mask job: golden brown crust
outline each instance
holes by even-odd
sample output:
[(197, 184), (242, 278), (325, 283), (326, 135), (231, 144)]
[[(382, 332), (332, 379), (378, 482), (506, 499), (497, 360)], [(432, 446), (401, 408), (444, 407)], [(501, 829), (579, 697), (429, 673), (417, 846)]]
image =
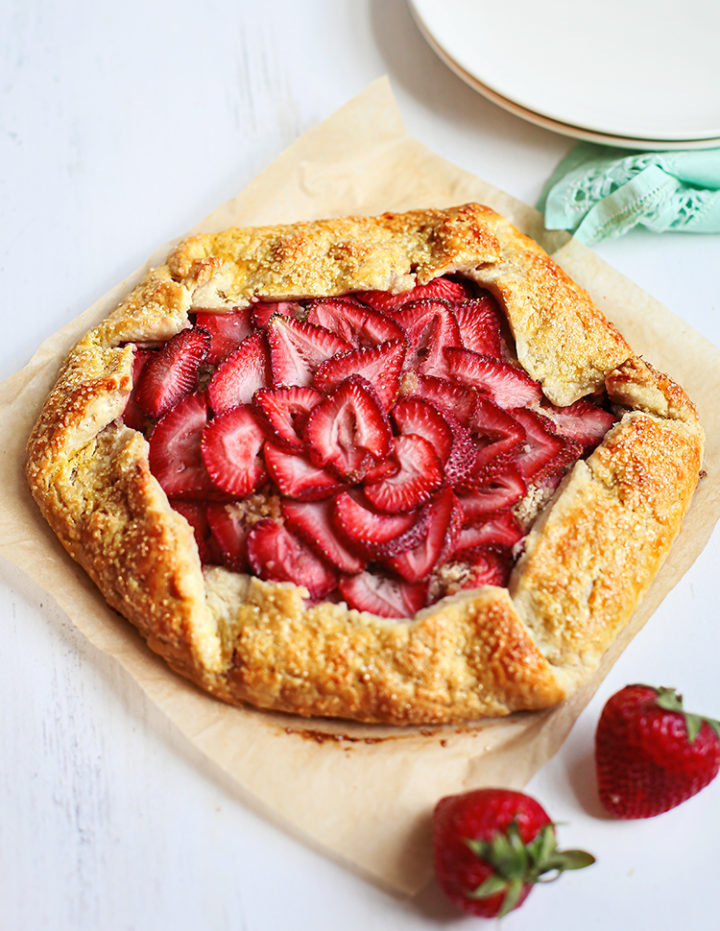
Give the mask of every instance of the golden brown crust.
[(481, 263), (498, 261), (501, 247), (486, 220), (493, 212), (476, 204), (442, 211), (432, 210), (370, 217), (351, 217), (282, 226), (255, 228), (231, 228), (220, 233), (195, 236), (181, 244), (168, 259), (168, 267), (177, 280), (185, 280), (212, 257), (221, 258), (222, 264), (206, 281), (195, 301), (206, 306), (238, 305), (257, 297), (329, 296), (370, 289), (402, 291), (452, 270), (470, 269)]
[[(257, 706), (309, 714), (389, 721), (401, 724), (438, 722), (471, 718), (520, 708), (545, 707), (563, 698), (548, 664), (528, 637), (505, 590), (487, 588), (471, 597), (460, 597), (425, 611), (413, 623), (395, 623), (329, 604), (306, 609), (297, 587), (272, 585), (253, 579), (242, 594), (243, 606), (234, 618), (238, 629), (227, 686), (230, 696), (240, 694)], [(223, 584), (222, 578), (209, 581), (212, 589)], [(237, 595), (228, 602), (237, 605)]]
[(635, 411), (625, 416), (586, 462), (579, 461), (555, 504), (532, 530), (510, 588), (514, 602), (550, 663), (574, 677), (592, 669), (627, 621), (637, 601), (647, 589), (676, 536), (695, 486), (701, 462), (702, 441), (699, 431), (688, 431), (683, 424), (659, 420)]
[(505, 308), (515, 340), (517, 356), (524, 369), (534, 378), (542, 382), (545, 395), (555, 404), (566, 405), (602, 387), (606, 374), (632, 356), (631, 348), (594, 305), (588, 295), (532, 240), (514, 228), (505, 218), (495, 215), (489, 224), (501, 246), (501, 260), (480, 267), (468, 276), (493, 291)]
[[(277, 710), (399, 724), (457, 721), (553, 705), (587, 676), (624, 624), (657, 571), (679, 529), (701, 469), (702, 435), (695, 409), (679, 387), (641, 361), (580, 289), (539, 247), (487, 207), (466, 207), (252, 229), (234, 229), (185, 241), (106, 320), (72, 349), (28, 442), (27, 476), (35, 498), (64, 547), (90, 574), (111, 605), (127, 617), (175, 669), (224, 700)], [(312, 297), (370, 289), (400, 291), (454, 271), (493, 289), (506, 311), (521, 362), (554, 403), (565, 404), (603, 387), (624, 416), (586, 463), (581, 461), (533, 528), (508, 590), (489, 587), (447, 598), (406, 622), (391, 622), (330, 603), (306, 608), (300, 589), (214, 569), (203, 571), (189, 525), (171, 506), (149, 470), (146, 441), (119, 421), (132, 385), (132, 342), (165, 339), (184, 327), (191, 307), (227, 309), (257, 298)]]

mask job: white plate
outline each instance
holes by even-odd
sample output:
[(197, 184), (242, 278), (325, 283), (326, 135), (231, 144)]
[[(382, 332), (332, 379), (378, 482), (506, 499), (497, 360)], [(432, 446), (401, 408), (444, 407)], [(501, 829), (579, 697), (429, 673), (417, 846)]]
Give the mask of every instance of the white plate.
[(633, 138), (602, 133), (563, 123), (556, 121), (527, 109), (497, 93), (473, 77), (451, 58), (423, 28), (423, 23), (418, 24), (429, 44), (446, 65), (471, 87), (494, 103), (517, 116), (551, 131), (584, 140), (622, 148), (644, 150), (650, 149), (677, 150), (700, 149), (720, 146), (720, 136), (700, 139), (668, 140)]
[(551, 0), (543, 5), (534, 0), (517, 0), (504, 4), (482, 0), (409, 0), (421, 29), (444, 58), (469, 76), (482, 94), (484, 88), (523, 111), (572, 129), (626, 140), (638, 140), (653, 146), (659, 143), (714, 142), (720, 138), (720, 55), (716, 49), (720, 31), (720, 4), (715, 0), (685, 0), (680, 7), (674, 0), (605, 0), (588, 4), (585, 0)]

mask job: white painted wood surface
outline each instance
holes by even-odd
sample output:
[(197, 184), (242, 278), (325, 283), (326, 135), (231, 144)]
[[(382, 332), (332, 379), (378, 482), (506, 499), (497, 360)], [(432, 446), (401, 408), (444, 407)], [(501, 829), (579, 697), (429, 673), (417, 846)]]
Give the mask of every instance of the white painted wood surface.
[[(288, 0), (175, 3), (126, 0), (123, 4), (5, 0), (0, 15), (3, 333), (0, 377), (22, 367), (38, 344), (146, 259), (155, 246), (188, 228), (241, 188), (289, 143), (386, 72), (411, 132), (438, 152), (531, 204), (570, 141), (519, 121), (472, 93), (437, 60), (416, 31), (403, 0)], [(419, 929), (467, 926), (432, 887), (415, 902), (387, 895), (299, 843), (251, 811), (223, 780), (210, 778), (192, 751), (114, 663), (87, 644), (48, 597), (4, 562), (0, 564), (0, 721), (0, 927), (5, 931), (159, 929)], [(615, 667), (561, 751), (529, 786), (561, 823), (564, 841), (594, 850), (598, 866), (538, 892), (503, 924), (507, 931), (526, 928), (572, 929), (714, 927), (705, 900), (715, 878), (720, 781), (673, 813), (646, 822), (622, 824), (603, 819), (594, 800), (590, 757), (595, 720), (605, 699), (628, 680), (680, 685), (694, 708), (720, 714), (716, 580), (720, 539), (717, 531), (708, 548)], [(641, 232), (598, 248), (600, 254), (719, 345), (718, 237), (653, 236)], [(683, 844), (682, 881), (669, 848)]]

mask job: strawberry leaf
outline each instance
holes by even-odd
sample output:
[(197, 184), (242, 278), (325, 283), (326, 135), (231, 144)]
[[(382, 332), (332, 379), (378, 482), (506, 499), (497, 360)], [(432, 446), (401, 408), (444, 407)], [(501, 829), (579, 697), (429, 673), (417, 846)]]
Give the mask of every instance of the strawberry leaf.
[(467, 893), (468, 897), (474, 899), (486, 898), (506, 891), (508, 887), (508, 881), (497, 875), (492, 875), (486, 879), (483, 883), (474, 890)]
[(499, 918), (516, 908), (525, 885), (543, 881), (540, 877), (549, 872), (556, 873), (553, 880), (566, 870), (580, 869), (592, 865), (596, 859), (590, 854), (581, 850), (558, 851), (554, 824), (545, 824), (534, 838), (527, 843), (523, 842), (517, 822), (513, 820), (505, 830), (494, 835), (491, 840), (464, 838), (464, 842), (474, 854), (492, 868), (493, 872), (480, 886), (465, 894), (472, 899), (482, 899), (505, 892), (502, 905), (498, 913)]

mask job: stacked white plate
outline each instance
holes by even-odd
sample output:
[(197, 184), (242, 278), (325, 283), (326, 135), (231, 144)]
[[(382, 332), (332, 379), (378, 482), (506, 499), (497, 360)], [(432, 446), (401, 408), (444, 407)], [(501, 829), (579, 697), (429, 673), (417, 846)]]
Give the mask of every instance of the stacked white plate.
[(569, 0), (513, 0), (504, 4), (488, 0), (409, 0), (418, 26), (439, 57), (472, 88), (503, 108), (531, 122), (572, 137), (633, 149), (688, 149), (720, 146), (720, 4), (715, 0)]

